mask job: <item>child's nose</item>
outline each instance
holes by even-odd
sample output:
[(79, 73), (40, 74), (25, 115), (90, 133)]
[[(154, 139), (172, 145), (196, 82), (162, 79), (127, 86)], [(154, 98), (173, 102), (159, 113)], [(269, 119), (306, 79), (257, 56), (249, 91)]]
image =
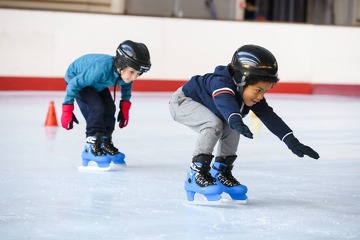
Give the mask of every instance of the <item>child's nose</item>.
[(131, 78), (133, 82), (135, 80), (139, 77), (138, 76), (137, 73), (136, 75), (135, 73), (134, 76), (133, 74)]
[(258, 99), (261, 100), (264, 98), (264, 93), (260, 93), (259, 95), (258, 93)]

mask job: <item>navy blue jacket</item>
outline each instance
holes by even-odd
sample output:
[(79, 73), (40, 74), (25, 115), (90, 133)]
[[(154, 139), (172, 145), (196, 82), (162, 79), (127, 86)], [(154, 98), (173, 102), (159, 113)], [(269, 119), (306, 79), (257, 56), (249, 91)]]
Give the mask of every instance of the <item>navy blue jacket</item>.
[(273, 110), (267, 103), (265, 97), (258, 103), (250, 107), (247, 106), (243, 103), (242, 96), (238, 91), (235, 83), (226, 66), (217, 66), (214, 71), (214, 73), (208, 73), (202, 76), (198, 75), (194, 76), (184, 85), (182, 89), (185, 95), (202, 104), (212, 111), (215, 115), (229, 123), (230, 117), (235, 116), (245, 117), (251, 109), (255, 113), (268, 129), (281, 140), (282, 140), (293, 132), (286, 124)]

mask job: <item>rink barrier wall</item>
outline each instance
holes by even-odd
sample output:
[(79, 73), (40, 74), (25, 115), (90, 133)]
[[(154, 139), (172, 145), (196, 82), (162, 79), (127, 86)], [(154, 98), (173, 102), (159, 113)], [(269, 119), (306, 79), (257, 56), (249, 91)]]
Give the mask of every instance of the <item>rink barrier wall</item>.
[[(140, 78), (147, 80), (186, 80), (195, 75), (213, 72), (216, 66), (228, 64), (236, 48), (244, 44), (256, 44), (268, 48), (276, 57), (279, 68), (280, 85), (273, 90), (281, 88), (284, 83), (310, 83), (311, 91), (318, 92), (328, 91), (332, 92), (338, 88), (337, 84), (345, 85), (340, 89), (343, 94), (343, 88), (352, 92), (351, 85), (360, 85), (358, 73), (360, 50), (358, 46), (360, 41), (360, 27), (325, 26), (321, 25), (274, 22), (232, 21), (149, 17), (106, 14), (74, 13), (46, 11), (4, 9), (0, 9), (0, 21), (8, 24), (0, 24), (1, 41), (0, 48), (0, 76), (5, 77), (61, 78), (65, 73), (70, 63), (82, 55), (89, 53), (100, 53), (113, 55), (120, 41), (127, 39), (146, 43), (150, 51), (152, 66), (150, 71)], [(152, 82), (138, 82), (136, 88), (143, 88), (152, 87)], [(121, 26), (121, 31), (114, 31), (114, 26)], [(26, 64), (19, 62), (19, 58), (27, 59)], [(161, 84), (173, 86), (174, 82), (166, 83)], [(23, 85), (19, 88), (29, 88)]]
[[(319, 84), (300, 82), (279, 82), (269, 93), (303, 94), (339, 95), (354, 96), (360, 96), (360, 85), (344, 84)], [(8, 77), (0, 76), (0, 91), (65, 91), (66, 85), (63, 78), (45, 77), (16, 77), (10, 76)], [(133, 86), (133, 91), (144, 92), (173, 92), (185, 83), (187, 80), (168, 80), (160, 79), (162, 80), (150, 79), (137, 79)]]

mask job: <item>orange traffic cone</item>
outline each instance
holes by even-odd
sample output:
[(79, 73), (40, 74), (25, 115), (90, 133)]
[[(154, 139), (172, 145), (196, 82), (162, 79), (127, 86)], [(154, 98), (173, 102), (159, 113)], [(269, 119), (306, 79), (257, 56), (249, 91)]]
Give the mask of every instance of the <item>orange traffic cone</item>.
[(45, 123), (45, 126), (58, 126), (56, 114), (54, 103), (54, 101), (50, 101), (47, 115)]

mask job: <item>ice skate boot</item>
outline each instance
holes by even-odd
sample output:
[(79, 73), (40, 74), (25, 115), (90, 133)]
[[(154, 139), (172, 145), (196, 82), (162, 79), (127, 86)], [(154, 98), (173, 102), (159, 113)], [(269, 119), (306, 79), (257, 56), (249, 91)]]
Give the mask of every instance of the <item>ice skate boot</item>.
[(210, 172), (210, 164), (213, 157), (212, 155), (201, 154), (194, 157), (190, 166), (190, 170), (187, 175), (187, 178), (185, 182), (185, 188), (187, 195), (188, 201), (194, 201), (194, 197), (195, 193), (202, 194), (205, 196), (208, 201), (217, 201), (221, 199), (222, 188), (216, 184), (216, 180), (211, 176)]
[(126, 164), (125, 160), (125, 156), (123, 153), (119, 152), (117, 148), (115, 147), (114, 146), (112, 141), (110, 137), (106, 136), (103, 136), (103, 142), (101, 146), (101, 147), (103, 151), (110, 159), (114, 164), (120, 164), (125, 166)]
[(101, 148), (101, 136), (100, 136), (94, 135), (96, 136), (91, 136), (87, 137), (87, 141), (85, 145), (84, 149), (82, 153), (82, 157), (83, 167), (88, 168), (90, 169), (88, 170), (95, 170), (97, 167), (104, 170), (110, 167), (110, 163), (111, 161), (109, 157), (104, 153), (103, 152)]
[(233, 155), (225, 158), (220, 157), (216, 157), (214, 162), (210, 171), (211, 175), (215, 178), (218, 185), (222, 187), (222, 191), (230, 195), (231, 199), (243, 204), (247, 203), (248, 199), (246, 195), (247, 191), (247, 186), (241, 185), (238, 181), (232, 174), (233, 164), (237, 156)]

